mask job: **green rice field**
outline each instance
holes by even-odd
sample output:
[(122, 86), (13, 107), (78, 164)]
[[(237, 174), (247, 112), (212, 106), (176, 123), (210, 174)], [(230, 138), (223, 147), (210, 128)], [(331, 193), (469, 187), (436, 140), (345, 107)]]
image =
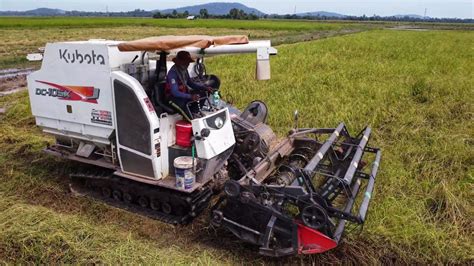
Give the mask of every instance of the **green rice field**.
[(173, 28), (215, 28), (238, 29), (282, 30), (290, 30), (294, 31), (309, 30), (328, 30), (339, 29), (350, 26), (357, 27), (361, 27), (358, 23), (336, 22), (328, 23), (312, 21), (301, 21), (297, 23), (290, 21), (260, 20), (256, 21), (242, 20), (237, 20), (231, 21), (223, 19), (188, 20), (184, 19), (162, 19), (140, 18), (105, 18), (62, 17), (51, 18), (45, 17), (34, 17), (30, 18), (14, 17), (0, 17), (0, 28), (84, 28), (107, 27), (140, 26), (147, 26)]

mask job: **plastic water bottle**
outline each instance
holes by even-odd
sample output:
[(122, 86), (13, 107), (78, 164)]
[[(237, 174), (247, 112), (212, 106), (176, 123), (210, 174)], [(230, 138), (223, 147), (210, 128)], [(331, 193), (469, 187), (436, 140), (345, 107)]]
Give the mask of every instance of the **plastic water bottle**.
[(218, 91), (215, 91), (212, 96), (212, 102), (214, 106), (215, 107), (217, 108), (219, 104), (220, 100), (220, 97)]

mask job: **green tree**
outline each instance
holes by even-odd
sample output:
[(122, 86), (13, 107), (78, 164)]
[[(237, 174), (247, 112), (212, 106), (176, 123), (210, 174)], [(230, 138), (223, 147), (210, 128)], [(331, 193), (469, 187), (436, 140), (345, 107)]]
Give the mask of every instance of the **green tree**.
[(241, 19), (245, 19), (247, 15), (241, 8), (238, 12), (238, 17), (236, 18)]
[(239, 14), (239, 10), (237, 8), (233, 8), (229, 11), (229, 15), (231, 19), (237, 19)]
[(200, 9), (199, 14), (200, 12), (200, 17), (203, 18), (207, 18), (209, 17), (208, 10), (206, 9)]
[(253, 20), (258, 20), (258, 16), (253, 13), (252, 13), (248, 15), (248, 19)]
[(177, 10), (174, 10), (172, 11), (172, 15), (175, 19), (178, 15), (178, 14)]

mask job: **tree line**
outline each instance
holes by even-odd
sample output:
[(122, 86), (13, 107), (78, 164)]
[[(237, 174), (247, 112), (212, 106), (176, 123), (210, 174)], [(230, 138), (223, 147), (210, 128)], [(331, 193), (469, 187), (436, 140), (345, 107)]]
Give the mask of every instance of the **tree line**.
[[(209, 14), (208, 10), (206, 9), (200, 9), (198, 17), (203, 19), (214, 18), (226, 19), (249, 20), (256, 20), (260, 17), (252, 13), (251, 14), (247, 14), (244, 10), (235, 8), (232, 8), (229, 12), (228, 14), (222, 15), (217, 15)], [(157, 12), (153, 14), (153, 18), (185, 18), (189, 16), (190, 14), (187, 10), (182, 13), (177, 12), (177, 10), (174, 10), (170, 13), (162, 14), (161, 12)]]
[(474, 21), (473, 19), (449, 18), (435, 18), (429, 17), (397, 16), (379, 16), (374, 14), (373, 16), (366, 16), (365, 14), (361, 16), (342, 16), (344, 17), (336, 16), (328, 16), (320, 15), (316, 16), (291, 14), (281, 15), (271, 14), (273, 15), (265, 15), (261, 18), (268, 19), (287, 19), (320, 20), (338, 20), (361, 21), (383, 21), (416, 22), (430, 22), (453, 23), (473, 23)]
[[(217, 15), (209, 14), (208, 9), (200, 9), (198, 18), (205, 19), (213, 18), (220, 19), (254, 20), (263, 19), (289, 19), (318, 20), (339, 20), (362, 21), (378, 21), (423, 22), (436, 22), (459, 23), (473, 23), (474, 19), (444, 18), (419, 17), (405, 16), (386, 16), (382, 17), (377, 15), (369, 16), (364, 15), (360, 16), (347, 16), (339, 17), (341, 16), (307, 15), (301, 15), (293, 14), (279, 15), (275, 14), (258, 16), (252, 13), (250, 14), (245, 13), (243, 9), (232, 8), (227, 15)], [(163, 14), (159, 12), (153, 13), (153, 18), (185, 18), (191, 15), (187, 10), (182, 13), (177, 12), (177, 10), (173, 10), (172, 12)]]
[(209, 19), (213, 18), (226, 19), (249, 20), (266, 19), (291, 19), (318, 20), (338, 20), (361, 21), (390, 21), (413, 22), (434, 22), (457, 23), (474, 23), (474, 19), (446, 18), (417, 17), (407, 16), (384, 16), (384, 17), (376, 15), (368, 16), (364, 15), (360, 16), (325, 16), (321, 15), (317, 16), (307, 15), (288, 14), (284, 15), (270, 14), (271, 15), (266, 14), (259, 16), (252, 13), (248, 14), (242, 9), (232, 8), (228, 14), (218, 15), (210, 14), (207, 9), (200, 9), (199, 14), (193, 14), (187, 11), (180, 13), (174, 10), (170, 13), (164, 13), (153, 11), (148, 11), (140, 9), (136, 9), (132, 11), (122, 12), (97, 12), (75, 11), (65, 11), (65, 13), (57, 14), (41, 14), (31, 13), (31, 11), (0, 11), (0, 16), (66, 16), (89, 17), (142, 17), (165, 18), (185, 18), (191, 15), (201, 19)]

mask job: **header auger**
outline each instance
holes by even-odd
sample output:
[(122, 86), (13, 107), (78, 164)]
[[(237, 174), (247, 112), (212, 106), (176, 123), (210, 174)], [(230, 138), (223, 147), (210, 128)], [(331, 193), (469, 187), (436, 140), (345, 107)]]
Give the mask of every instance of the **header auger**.
[[(268, 41), (250, 41), (244, 36), (162, 36), (129, 42), (94, 40), (82, 42), (64, 42), (47, 44), (41, 69), (27, 76), (32, 112), (38, 125), (46, 132), (55, 136), (57, 142), (45, 149), (48, 153), (89, 165), (88, 170), (71, 174), (71, 189), (80, 194), (102, 200), (112, 205), (173, 224), (186, 224), (208, 207), (213, 195), (218, 195), (217, 203), (212, 206), (211, 224), (227, 229), (242, 240), (258, 246), (262, 255), (273, 256), (319, 253), (336, 247), (342, 236), (347, 222), (363, 224), (366, 218), (381, 157), (381, 150), (367, 146), (372, 129), (366, 128), (356, 136), (351, 136), (342, 122), (335, 128), (298, 128), (296, 124), (286, 137), (278, 138), (266, 123), (268, 108), (262, 101), (254, 101), (242, 112), (219, 98), (220, 78), (205, 73), (204, 57), (223, 54), (256, 53), (256, 79), (270, 79), (270, 56), (278, 54)], [(170, 60), (180, 51), (186, 51), (199, 60), (188, 68), (193, 82), (213, 88), (212, 93), (190, 103), (198, 107), (180, 110), (168, 100), (165, 91), (167, 73), (172, 65)]]

